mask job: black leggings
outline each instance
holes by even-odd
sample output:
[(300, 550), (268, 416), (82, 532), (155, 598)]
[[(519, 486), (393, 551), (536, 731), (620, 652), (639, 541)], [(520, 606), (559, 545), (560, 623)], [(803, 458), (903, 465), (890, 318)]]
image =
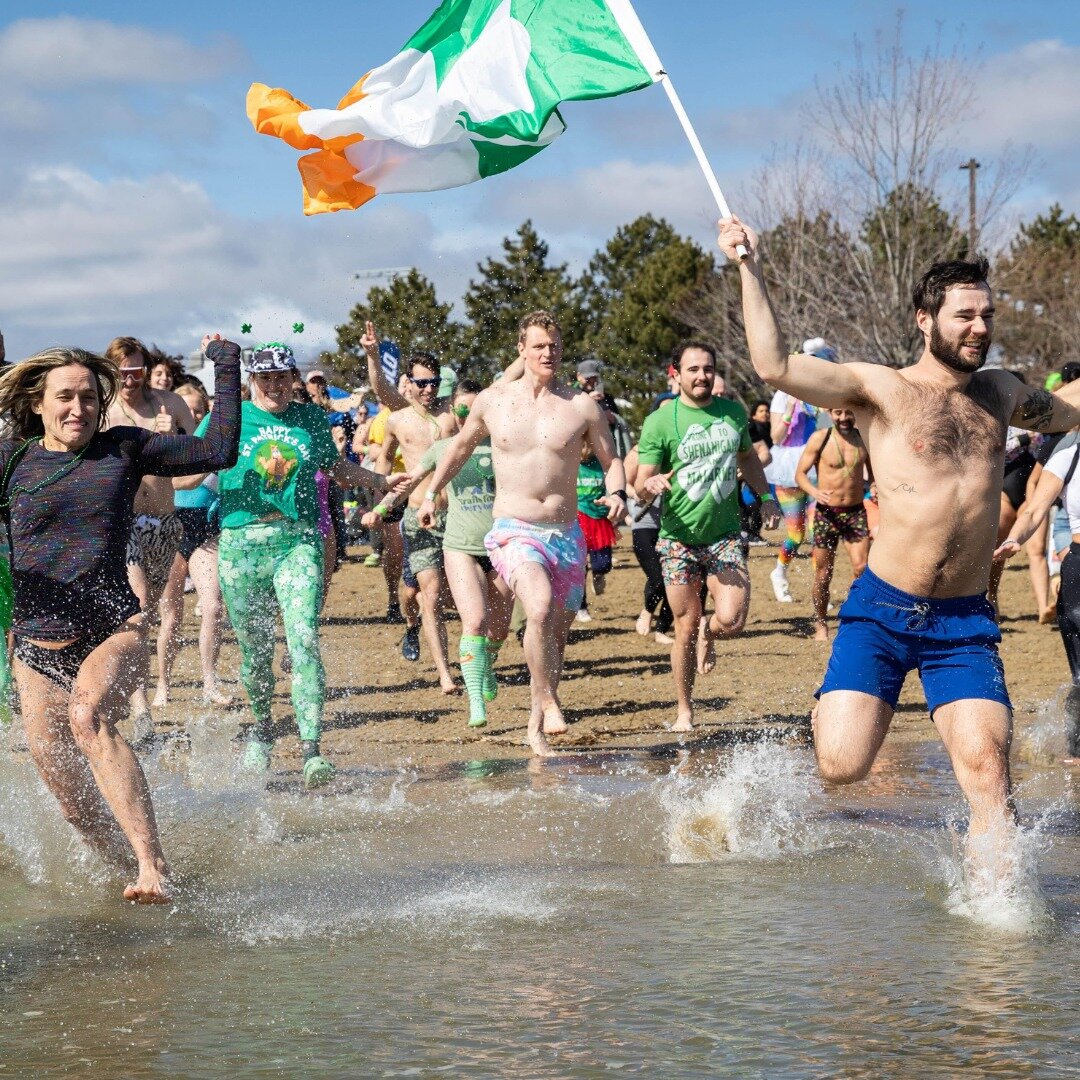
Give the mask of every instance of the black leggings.
[[(644, 608), (657, 616), (653, 627), (657, 632), (668, 633), (674, 622), (674, 618), (667, 600), (659, 557), (656, 551), (656, 544), (659, 534), (659, 529), (639, 528), (632, 530), (633, 549), (640, 566), (646, 577), (644, 592)], [(659, 614), (655, 612), (659, 605)]]
[(1058, 603), (1058, 622), (1071, 673), (1073, 686), (1066, 703), (1066, 731), (1069, 753), (1074, 756), (1080, 753), (1080, 544), (1072, 543), (1061, 567), (1061, 582)]

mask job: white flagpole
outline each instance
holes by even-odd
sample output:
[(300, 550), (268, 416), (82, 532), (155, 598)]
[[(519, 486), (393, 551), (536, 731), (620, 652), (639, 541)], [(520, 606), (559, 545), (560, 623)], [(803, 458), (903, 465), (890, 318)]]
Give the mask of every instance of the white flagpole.
[[(721, 217), (731, 217), (731, 211), (725, 198), (695, 130), (666, 71), (660, 81), (681, 124), (720, 211)], [(741, 261), (746, 259), (750, 253), (741, 243), (736, 249)]]
[[(641, 62), (652, 75), (655, 81), (661, 82), (694, 153), (723, 218), (731, 215), (730, 209), (694, 128), (633, 6), (632, 0), (606, 0), (607, 5)], [(737, 250), (740, 260), (747, 258), (749, 253), (743, 245), (738, 245)]]

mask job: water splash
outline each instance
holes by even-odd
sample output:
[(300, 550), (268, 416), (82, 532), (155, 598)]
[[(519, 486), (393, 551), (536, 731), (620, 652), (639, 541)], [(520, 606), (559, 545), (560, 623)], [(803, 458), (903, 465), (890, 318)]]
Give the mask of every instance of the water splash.
[(1019, 760), (1032, 765), (1044, 765), (1055, 764), (1066, 755), (1066, 702), (1071, 686), (1064, 683), (1052, 697), (1042, 702), (1038, 707), (1035, 720), (1019, 731), (1017, 754)]
[(1044, 832), (1049, 818), (1045, 816), (1030, 827), (1005, 824), (978, 837), (961, 840), (956, 830), (952, 829), (953, 851), (941, 861), (948, 893), (947, 906), (950, 913), (966, 918), (983, 927), (1010, 934), (1029, 936), (1045, 933), (1054, 926), (1054, 917), (1038, 880), (1038, 861), (1050, 846), (1050, 837)]
[(809, 752), (767, 741), (736, 748), (719, 773), (701, 781), (673, 775), (661, 796), (667, 813), (666, 839), (671, 863), (707, 862), (733, 854), (769, 859), (793, 852), (802, 853), (821, 849), (826, 844), (826, 827), (814, 818), (815, 804), (822, 792)]

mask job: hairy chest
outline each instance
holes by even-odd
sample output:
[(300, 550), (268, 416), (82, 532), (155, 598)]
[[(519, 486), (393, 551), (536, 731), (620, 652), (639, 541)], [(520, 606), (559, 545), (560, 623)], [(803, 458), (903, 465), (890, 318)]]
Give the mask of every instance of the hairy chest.
[(1007, 425), (1004, 402), (993, 385), (973, 383), (964, 391), (944, 391), (922, 387), (906, 387), (898, 395), (891, 428), (901, 436), (904, 447), (915, 460), (929, 466), (963, 471), (996, 468), (1003, 458)]

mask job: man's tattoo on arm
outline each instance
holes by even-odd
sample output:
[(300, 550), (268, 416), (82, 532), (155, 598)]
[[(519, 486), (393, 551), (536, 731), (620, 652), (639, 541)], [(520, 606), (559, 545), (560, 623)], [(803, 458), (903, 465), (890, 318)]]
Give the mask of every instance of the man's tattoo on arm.
[(1036, 389), (1029, 392), (1026, 398), (1018, 407), (1015, 414), (1020, 426), (1028, 427), (1034, 430), (1041, 431), (1046, 429), (1051, 422), (1054, 409), (1055, 400), (1053, 394), (1043, 389)]

